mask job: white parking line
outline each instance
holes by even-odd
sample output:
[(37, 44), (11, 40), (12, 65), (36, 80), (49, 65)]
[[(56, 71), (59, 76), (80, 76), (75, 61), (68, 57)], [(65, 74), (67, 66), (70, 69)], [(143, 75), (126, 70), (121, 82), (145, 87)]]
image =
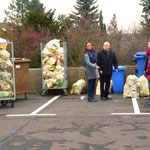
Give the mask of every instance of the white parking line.
[(132, 113), (111, 113), (111, 115), (119, 115), (117, 116), (122, 115), (150, 115), (150, 113), (138, 113), (140, 114)]
[(47, 102), (31, 113), (29, 114), (16, 114), (6, 115), (6, 117), (21, 117), (34, 116), (54, 116), (57, 114), (36, 114), (38, 113), (49, 105), (61, 96), (59, 95), (60, 96), (55, 96), (55, 97), (51, 99)]
[(132, 98), (132, 100), (134, 111), (135, 114), (140, 114), (140, 111), (138, 103), (136, 98)]
[(60, 97), (60, 95), (58, 96), (56, 96), (43, 105), (31, 113), (31, 115), (34, 115), (41, 111), (41, 110), (45, 108), (54, 101)]
[(111, 113), (111, 115), (150, 115), (150, 113), (141, 113), (139, 107), (138, 103), (136, 98), (132, 98), (133, 110), (134, 108), (134, 113)]
[(15, 114), (17, 115), (13, 114), (15, 115), (6, 115), (6, 117), (22, 117), (35, 116), (55, 116), (57, 114)]

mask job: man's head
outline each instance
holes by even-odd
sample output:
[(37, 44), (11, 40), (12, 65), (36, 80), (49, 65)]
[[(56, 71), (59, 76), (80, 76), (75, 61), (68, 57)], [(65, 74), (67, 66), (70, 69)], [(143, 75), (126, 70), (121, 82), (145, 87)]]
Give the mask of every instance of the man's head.
[(150, 40), (148, 43), (148, 48), (150, 48)]
[(103, 44), (103, 49), (107, 51), (110, 49), (110, 43), (108, 41)]

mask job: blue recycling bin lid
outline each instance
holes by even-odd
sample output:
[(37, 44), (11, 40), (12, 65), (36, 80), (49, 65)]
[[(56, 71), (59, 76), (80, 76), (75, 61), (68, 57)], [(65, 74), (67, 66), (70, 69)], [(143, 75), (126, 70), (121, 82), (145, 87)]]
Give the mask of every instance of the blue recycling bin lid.
[(147, 52), (138, 52), (134, 55), (134, 59), (140, 58), (144, 58), (145, 57), (145, 53)]
[[(123, 70), (124, 71), (125, 70), (125, 66), (118, 66), (118, 71)], [(113, 71), (115, 71), (115, 68), (113, 66)]]

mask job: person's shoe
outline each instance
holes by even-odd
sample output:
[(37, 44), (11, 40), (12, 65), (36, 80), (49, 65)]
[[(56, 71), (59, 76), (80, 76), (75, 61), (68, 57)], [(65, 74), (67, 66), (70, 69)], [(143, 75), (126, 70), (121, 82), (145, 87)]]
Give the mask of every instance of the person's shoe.
[(107, 101), (107, 98), (106, 97), (102, 97), (101, 100), (103, 101)]
[(96, 102), (98, 101), (94, 98), (88, 98), (88, 101), (91, 102)]
[(106, 97), (107, 100), (112, 100), (112, 98), (110, 97)]
[(150, 100), (150, 97), (146, 97), (143, 99), (147, 100)]
[(97, 101), (94, 97), (93, 101), (95, 102), (99, 101), (98, 100)]
[(97, 100), (95, 99), (88, 99), (89, 102), (97, 102)]

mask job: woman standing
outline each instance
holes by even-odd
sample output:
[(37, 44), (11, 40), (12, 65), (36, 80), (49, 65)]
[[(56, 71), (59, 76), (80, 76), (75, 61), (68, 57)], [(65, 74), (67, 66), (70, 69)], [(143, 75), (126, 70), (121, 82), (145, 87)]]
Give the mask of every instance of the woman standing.
[[(150, 54), (150, 42), (148, 42), (148, 48), (145, 55), (146, 55), (146, 62), (144, 71), (148, 80), (149, 90), (150, 93), (150, 56), (149, 58)], [(144, 98), (146, 99), (149, 99), (150, 101), (150, 94), (148, 98)]]
[(93, 47), (91, 43), (87, 43), (85, 46), (84, 55), (85, 63), (86, 73), (88, 81), (88, 89), (87, 87), (88, 101), (91, 102), (97, 102), (97, 100), (95, 98), (95, 92), (96, 82), (96, 78), (99, 78), (99, 71), (98, 73), (99, 66), (97, 66), (97, 59), (94, 48)]

